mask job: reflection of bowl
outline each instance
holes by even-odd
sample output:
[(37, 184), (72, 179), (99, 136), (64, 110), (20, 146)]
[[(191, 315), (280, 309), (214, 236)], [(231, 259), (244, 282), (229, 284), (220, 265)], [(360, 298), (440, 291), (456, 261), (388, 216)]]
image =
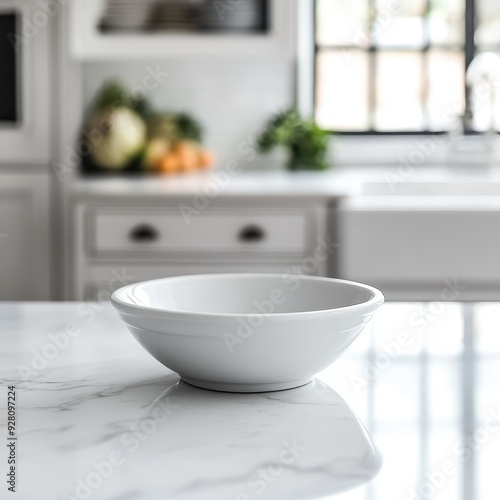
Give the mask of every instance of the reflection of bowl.
[[(264, 500), (325, 499), (368, 482), (379, 472), (382, 464), (382, 457), (364, 426), (342, 398), (331, 388), (317, 379), (302, 387), (277, 393), (241, 394), (227, 394), (201, 390), (178, 381), (177, 377), (172, 375), (141, 386), (139, 395), (131, 399), (131, 408), (142, 403), (141, 415), (133, 428), (139, 430), (142, 422), (151, 422), (155, 425), (154, 438), (159, 450), (169, 450), (155, 456), (155, 470), (177, 471), (166, 482), (161, 474), (151, 474), (147, 483), (147, 492), (152, 491), (150, 498), (158, 498), (153, 492), (162, 491), (162, 499), (179, 498), (178, 492), (183, 490), (182, 500), (216, 499)], [(257, 476), (259, 470), (265, 471), (270, 464), (270, 479), (277, 479), (267, 488), (260, 488)], [(138, 460), (134, 464), (139, 475), (151, 465), (151, 460)], [(294, 444), (295, 454), (291, 456), (283, 451), (287, 443)], [(249, 481), (250, 471), (255, 471), (255, 482)], [(158, 397), (160, 384), (166, 390)], [(164, 408), (167, 412), (168, 420), (163, 422)], [(146, 490), (142, 490), (142, 498), (147, 498)], [(213, 478), (230, 478), (225, 481)], [(152, 453), (148, 443), (147, 453)], [(280, 471), (281, 464), (287, 466)]]
[(187, 382), (203, 388), (226, 391), (243, 392), (274, 391), (304, 385), (341, 355), (360, 333), (384, 299), (381, 292), (369, 286), (336, 279), (285, 274), (214, 274), (166, 278), (125, 286), (112, 294), (111, 302), (133, 335), (145, 349), (164, 365), (176, 372)]

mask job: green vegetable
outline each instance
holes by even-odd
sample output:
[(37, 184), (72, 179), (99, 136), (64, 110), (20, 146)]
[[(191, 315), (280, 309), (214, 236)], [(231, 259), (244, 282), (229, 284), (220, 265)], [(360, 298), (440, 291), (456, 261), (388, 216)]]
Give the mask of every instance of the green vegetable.
[(93, 146), (91, 157), (94, 163), (98, 166), (105, 169), (121, 169), (126, 167), (133, 159), (138, 157), (144, 149), (146, 144), (146, 125), (141, 117), (135, 111), (123, 106), (112, 109), (105, 109), (94, 115), (88, 122), (88, 128), (96, 133), (100, 136)]
[(181, 113), (176, 116), (176, 122), (180, 135), (185, 139), (190, 139), (200, 143), (202, 142), (202, 128), (200, 124), (191, 116), (185, 113)]
[(190, 115), (186, 113), (164, 113), (154, 115), (148, 120), (149, 135), (153, 138), (163, 138), (170, 142), (175, 142), (186, 139), (201, 143), (202, 141), (203, 131), (199, 122)]
[(316, 170), (323, 170), (328, 168), (327, 156), (329, 147), (329, 133), (316, 125), (315, 121), (302, 119), (296, 110), (291, 109), (277, 114), (270, 120), (257, 140), (258, 150), (263, 153), (268, 152), (277, 146), (283, 146), (288, 149), (289, 156), (288, 165), (289, 170), (309, 169)]
[(161, 144), (161, 150), (165, 152), (179, 142), (185, 140), (201, 143), (203, 132), (202, 128), (198, 121), (187, 113), (153, 112), (146, 98), (139, 98), (127, 91), (119, 81), (109, 80), (102, 86), (90, 108), (85, 124), (87, 130), (93, 131), (93, 137), (98, 137), (94, 142), (88, 159), (92, 168), (97, 167), (110, 170), (127, 169), (135, 164), (146, 166), (151, 162), (151, 149), (147, 145), (154, 142), (157, 152)]
[(116, 80), (110, 80), (104, 83), (95, 100), (93, 106), (93, 111), (102, 111), (108, 109), (114, 109), (118, 107), (123, 107), (128, 108), (134, 111), (143, 118), (147, 117), (151, 112), (150, 106), (146, 98), (139, 98), (132, 95)]

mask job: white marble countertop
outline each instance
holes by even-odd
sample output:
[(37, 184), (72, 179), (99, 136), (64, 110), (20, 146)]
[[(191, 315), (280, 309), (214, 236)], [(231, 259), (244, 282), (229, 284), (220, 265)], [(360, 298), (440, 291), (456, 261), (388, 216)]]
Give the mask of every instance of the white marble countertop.
[(247, 200), (254, 200), (279, 203), (288, 202), (316, 203), (340, 202), (343, 210), (381, 210), (418, 211), (425, 210), (500, 211), (500, 169), (494, 168), (448, 167), (444, 166), (422, 167), (410, 169), (400, 165), (384, 166), (339, 168), (324, 172), (244, 171), (233, 173), (224, 169), (187, 175), (163, 177), (93, 177), (76, 179), (71, 185), (71, 195), (75, 201), (88, 199), (123, 200), (143, 199), (162, 201), (166, 199), (184, 200), (190, 204), (196, 196), (199, 204), (203, 200), (220, 203)]
[(319, 499), (364, 483), (377, 474), (381, 464), (380, 456), (363, 426), (341, 397), (328, 385), (318, 380), (299, 389), (263, 394), (229, 394), (202, 390), (189, 386), (150, 357), (129, 334), (106, 304), (0, 304), (1, 338), (0, 371), (3, 384), (2, 405), (7, 401), (7, 386), (16, 386), (17, 499), (123, 499), (157, 500), (161, 498), (184, 500)]
[(195, 194), (205, 194), (210, 198), (228, 198), (235, 197), (239, 199), (247, 197), (297, 198), (328, 199), (346, 195), (358, 189), (357, 184), (352, 182), (353, 175), (348, 172), (342, 173), (336, 170), (321, 172), (252, 171), (243, 171), (239, 173), (229, 173), (224, 169), (185, 175), (158, 177), (90, 177), (77, 179), (72, 185), (72, 193), (76, 198), (93, 196), (120, 197), (161, 197), (178, 198), (191, 197)]
[[(111, 500), (208, 499), (321, 499), (337, 493), (338, 500), (460, 500), (497, 500), (500, 487), (498, 460), (500, 453), (500, 343), (499, 338), (500, 304), (419, 303), (385, 304), (372, 323), (342, 358), (319, 376), (316, 382), (295, 390), (255, 395), (222, 394), (189, 387), (149, 356), (128, 333), (110, 308), (100, 303), (46, 303), (28, 304), (4, 303), (0, 305), (0, 377), (2, 381), (0, 424), (5, 445), (7, 386), (16, 385), (16, 498), (24, 500), (95, 499)], [(383, 465), (376, 479), (343, 494), (341, 490), (364, 483), (376, 473), (380, 464), (377, 448), (383, 457)], [(8, 449), (3, 444), (2, 463), (6, 464)], [(8, 482), (2, 481), (2, 498), (6, 497)], [(351, 408), (369, 430), (366, 434)]]

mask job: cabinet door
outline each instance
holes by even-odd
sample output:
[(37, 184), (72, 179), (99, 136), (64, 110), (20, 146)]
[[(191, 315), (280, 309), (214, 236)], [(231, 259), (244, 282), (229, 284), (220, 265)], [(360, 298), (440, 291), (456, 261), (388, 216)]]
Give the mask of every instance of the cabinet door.
[(446, 291), (452, 286), (461, 292), (455, 298), (462, 300), (498, 300), (500, 296), (500, 267), (499, 263), (500, 247), (500, 211), (439, 210), (389, 211), (361, 210), (345, 210), (340, 213), (340, 248), (342, 273), (344, 277), (370, 283), (381, 288), (391, 300), (450, 300), (451, 294)]
[(0, 173), (0, 300), (50, 300), (50, 266), (48, 208), (48, 194), (49, 178), (48, 174), (35, 174), (27, 173), (16, 175)]

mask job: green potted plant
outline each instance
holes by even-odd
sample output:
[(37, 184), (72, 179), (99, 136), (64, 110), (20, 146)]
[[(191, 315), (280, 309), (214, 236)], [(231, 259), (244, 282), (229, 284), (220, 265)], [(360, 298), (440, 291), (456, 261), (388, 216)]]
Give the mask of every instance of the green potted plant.
[(257, 147), (260, 152), (265, 153), (278, 146), (284, 146), (288, 151), (288, 157), (287, 166), (289, 170), (324, 170), (328, 168), (329, 133), (318, 126), (314, 120), (303, 119), (296, 110), (291, 109), (275, 115), (268, 123), (257, 139)]

